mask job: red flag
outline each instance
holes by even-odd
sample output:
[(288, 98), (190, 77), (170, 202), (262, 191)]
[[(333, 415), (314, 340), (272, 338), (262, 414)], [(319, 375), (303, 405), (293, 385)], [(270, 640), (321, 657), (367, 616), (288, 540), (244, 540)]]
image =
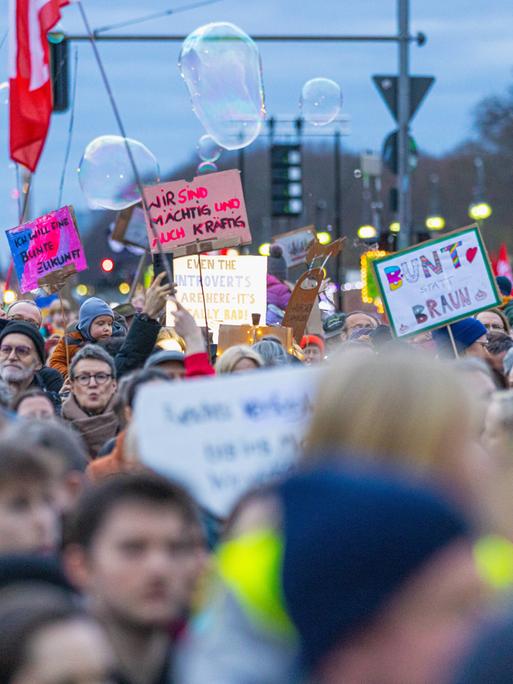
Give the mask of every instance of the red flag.
[(22, 164), (34, 173), (46, 140), (52, 108), (52, 100), (47, 33), (61, 18), (60, 8), (68, 4), (71, 0), (10, 0), (10, 34), (9, 57), (10, 97), (10, 151), (11, 159)]
[(513, 274), (510, 261), (505, 243), (502, 243), (500, 246), (497, 258), (494, 266), (495, 276), (506, 276), (513, 283)]

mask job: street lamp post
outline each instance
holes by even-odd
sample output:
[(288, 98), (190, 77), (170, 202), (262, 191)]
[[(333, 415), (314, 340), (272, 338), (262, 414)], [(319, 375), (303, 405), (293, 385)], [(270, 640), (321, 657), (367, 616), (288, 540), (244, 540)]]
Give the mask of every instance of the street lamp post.
[(409, 158), (409, 131), (410, 109), (409, 40), (409, 0), (398, 0), (398, 25), (399, 67), (398, 90), (398, 193), (399, 204), (398, 208), (399, 222), (401, 229), (398, 238), (400, 248), (404, 248), (410, 245), (412, 241), (410, 175)]
[(489, 218), (492, 213), (492, 209), (490, 205), (485, 199), (485, 177), (484, 164), (482, 159), (479, 155), (474, 158), (474, 166), (476, 173), (476, 182), (473, 189), (473, 196), (471, 205), (469, 207), (469, 216), (474, 220), (479, 222), (488, 218)]

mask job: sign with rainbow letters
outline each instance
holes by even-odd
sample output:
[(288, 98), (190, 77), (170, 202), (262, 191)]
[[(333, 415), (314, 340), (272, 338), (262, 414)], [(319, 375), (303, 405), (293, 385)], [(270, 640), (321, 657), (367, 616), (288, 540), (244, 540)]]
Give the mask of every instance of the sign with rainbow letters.
[(6, 232), (15, 268), (20, 285), (20, 291), (24, 293), (48, 285), (59, 285), (65, 277), (88, 268), (83, 247), (77, 230), (73, 207), (65, 206), (45, 215), (8, 230)]
[(485, 247), (477, 225), (472, 225), (439, 238), (422, 243), (397, 253), (373, 260), (377, 281), (392, 329), (397, 337), (413, 335), (443, 326), (500, 304), (501, 300)]

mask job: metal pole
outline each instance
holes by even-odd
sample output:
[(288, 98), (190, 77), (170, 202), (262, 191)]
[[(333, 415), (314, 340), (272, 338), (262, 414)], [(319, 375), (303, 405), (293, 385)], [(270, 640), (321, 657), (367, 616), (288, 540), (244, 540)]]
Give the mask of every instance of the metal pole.
[[(334, 132), (334, 225), (335, 239), (342, 238), (341, 208), (341, 135), (339, 129)], [(343, 292), (342, 288), (344, 279), (343, 266), (343, 250), (341, 250), (336, 258), (335, 276), (337, 284), (339, 285), (338, 295), (339, 305), (341, 311), (343, 307)]]
[[(255, 42), (327, 42), (331, 43), (346, 42), (396, 42), (400, 40), (399, 36), (389, 35), (311, 35), (307, 34), (289, 35), (264, 35), (259, 34), (250, 36)], [(98, 34), (94, 32), (94, 39), (99, 42), (177, 42), (182, 43), (187, 36), (176, 34), (118, 34), (110, 35)], [(408, 36), (407, 40), (420, 46), (425, 44), (426, 36), (420, 32), (415, 35)], [(66, 38), (71, 41), (88, 41), (90, 37), (86, 34), (70, 34)]]
[(409, 0), (398, 0), (399, 64), (398, 99), (398, 123), (399, 127), (398, 142), (398, 183), (399, 205), (399, 222), (400, 226), (399, 241), (400, 248), (405, 248), (412, 243), (411, 191), (410, 184), (409, 151), (410, 88), (409, 61)]

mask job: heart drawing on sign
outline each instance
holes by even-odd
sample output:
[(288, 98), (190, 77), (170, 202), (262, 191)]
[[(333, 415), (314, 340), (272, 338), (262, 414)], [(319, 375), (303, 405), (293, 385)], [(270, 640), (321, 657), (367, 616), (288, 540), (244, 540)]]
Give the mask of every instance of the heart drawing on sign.
[(467, 249), (466, 254), (467, 262), (472, 263), (478, 251), (477, 247), (474, 247)]

